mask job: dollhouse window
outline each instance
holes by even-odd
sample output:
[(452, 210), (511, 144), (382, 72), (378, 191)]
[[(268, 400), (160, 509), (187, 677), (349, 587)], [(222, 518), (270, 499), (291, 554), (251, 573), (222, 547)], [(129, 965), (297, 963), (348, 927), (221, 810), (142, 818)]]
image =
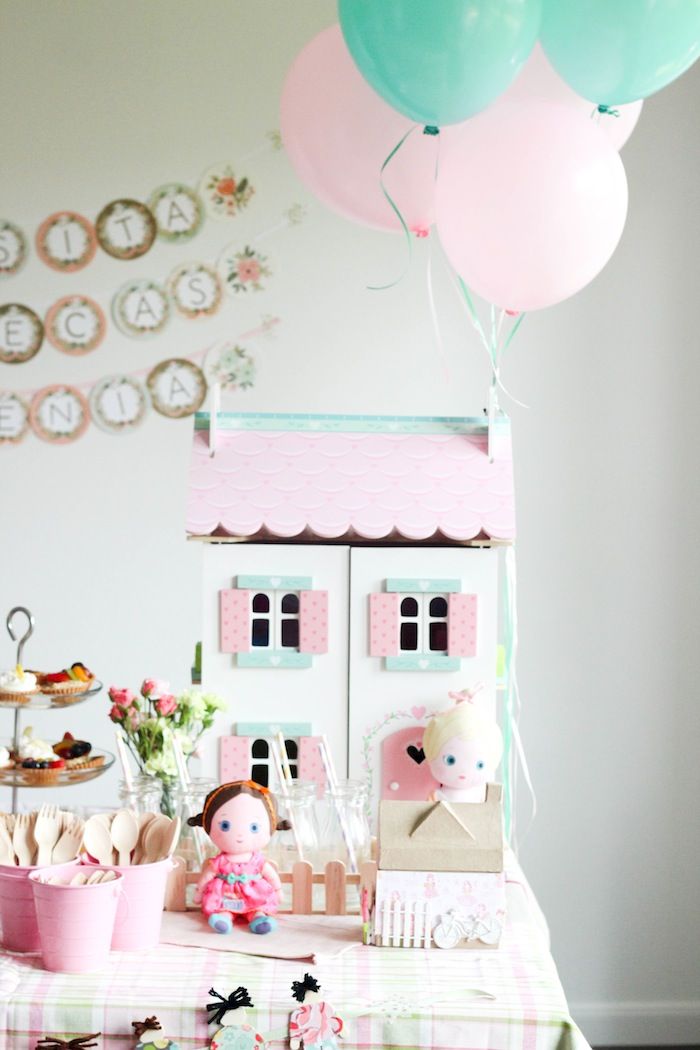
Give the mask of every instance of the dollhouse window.
[[(253, 740), (251, 747), (251, 760), (250, 775), (251, 779), (265, 787), (271, 787), (271, 768), (273, 764), (270, 752), (270, 745), (268, 739), (260, 737)], [(296, 779), (298, 775), (298, 758), (299, 748), (298, 741), (292, 737), (284, 741), (292, 778)]]
[(298, 651), (300, 635), (300, 602), (298, 593), (278, 591), (264, 592), (253, 593), (251, 601), (251, 646), (257, 649), (289, 649)]
[(438, 594), (429, 594), (407, 595), (399, 595), (399, 651), (407, 653), (446, 653), (448, 646), (448, 604), (446, 596)]

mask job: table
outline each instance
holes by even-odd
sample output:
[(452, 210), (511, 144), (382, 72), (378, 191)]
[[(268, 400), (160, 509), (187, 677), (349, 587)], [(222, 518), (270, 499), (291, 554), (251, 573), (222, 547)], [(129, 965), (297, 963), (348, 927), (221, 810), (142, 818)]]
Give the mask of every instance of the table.
[(39, 956), (3, 955), (0, 961), (0, 1031), (6, 1032), (5, 1050), (34, 1050), (35, 1041), (45, 1034), (104, 1033), (99, 1044), (107, 1050), (133, 1050), (131, 1022), (155, 1013), (162, 1024), (163, 1034), (177, 1040), (182, 1050), (208, 1046), (209, 1037), (204, 1008), (211, 987), (226, 995), (239, 984), (247, 985), (256, 1008), (250, 1019), (275, 1050), (285, 1046), (286, 1023), (293, 1004), (289, 988), (308, 968), (319, 979), (325, 995), (345, 1022), (343, 1050), (380, 1050), (387, 1047), (416, 1050), (587, 1050), (587, 1043), (571, 1018), (549, 947), (546, 925), (526, 881), (516, 870), (508, 875), (508, 922), (500, 949), (484, 951), (458, 951), (387, 949), (360, 946), (317, 965), (260, 958), (232, 952), (164, 945), (146, 953), (113, 953), (108, 971), (92, 975), (51, 974), (42, 970)]

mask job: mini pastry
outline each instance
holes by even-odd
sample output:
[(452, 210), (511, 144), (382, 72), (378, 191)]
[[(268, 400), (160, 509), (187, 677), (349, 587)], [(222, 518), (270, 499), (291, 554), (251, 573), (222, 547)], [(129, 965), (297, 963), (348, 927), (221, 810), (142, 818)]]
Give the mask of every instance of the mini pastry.
[(0, 701), (18, 703), (27, 703), (32, 695), (38, 692), (38, 688), (36, 675), (31, 672), (25, 670), (18, 664), (14, 669), (0, 673)]
[(89, 742), (75, 739), (72, 734), (66, 732), (62, 740), (53, 746), (53, 752), (63, 760), (68, 769), (79, 769), (92, 768), (102, 765), (104, 761), (104, 755), (92, 756), (92, 746)]
[(8, 769), (14, 767), (14, 762), (10, 755), (10, 751), (4, 746), (0, 746), (0, 769)]
[(66, 764), (65, 760), (55, 754), (51, 745), (47, 742), (33, 736), (33, 731), (32, 727), (27, 727), (22, 734), (18, 750), (14, 758), (15, 767), (22, 773), (23, 778), (27, 783), (36, 784), (47, 784), (57, 781), (61, 769), (65, 768)]
[(85, 692), (90, 686), (94, 679), (94, 675), (80, 661), (72, 664), (70, 668), (53, 673), (45, 673), (40, 676), (39, 682), (42, 692), (54, 695), (69, 695)]

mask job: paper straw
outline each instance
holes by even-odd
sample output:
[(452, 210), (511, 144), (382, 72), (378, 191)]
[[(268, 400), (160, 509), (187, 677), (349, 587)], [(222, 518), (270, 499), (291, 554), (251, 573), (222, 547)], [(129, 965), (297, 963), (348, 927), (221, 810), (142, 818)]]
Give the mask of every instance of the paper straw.
[(358, 873), (358, 868), (356, 854), (341, 802), (336, 793), (337, 785), (337, 779), (334, 780), (334, 771), (331, 766), (331, 761), (322, 737), (318, 744), (319, 753), (326, 777), (327, 782), (333, 796), (333, 800), (347, 851), (352, 873)]
[(129, 792), (133, 792), (133, 777), (129, 766), (128, 759), (124, 742), (119, 730), (115, 729), (115, 738), (117, 751), (122, 770), (124, 781)]
[(321, 741), (325, 751), (328, 762), (328, 766), (330, 773), (329, 783), (333, 791), (337, 790), (338, 783), (338, 778), (336, 769), (327, 736), (326, 734), (321, 734)]
[[(183, 793), (187, 792), (190, 786), (190, 779), (183, 751), (180, 742), (171, 731), (171, 744), (176, 765), (178, 772), (178, 777)], [(201, 870), (204, 860), (204, 855), (197, 828), (193, 828), (193, 833), (192, 837), (195, 849), (198, 864)], [(191, 805), (187, 802), (183, 807), (186, 812), (187, 817), (193, 816)]]
[(276, 735), (283, 770), (287, 781), (291, 782), (293, 778), (292, 775), (288, 757), (283, 733), (280, 730)]
[(290, 797), (286, 781), (284, 774), (282, 761), (278, 749), (279, 745), (277, 739), (271, 738), (271, 751), (280, 787), (280, 793), (283, 799), (287, 804), (287, 811), (296, 848), (298, 854), (299, 860), (304, 860), (304, 855), (303, 850), (294, 819), (291, 812)]

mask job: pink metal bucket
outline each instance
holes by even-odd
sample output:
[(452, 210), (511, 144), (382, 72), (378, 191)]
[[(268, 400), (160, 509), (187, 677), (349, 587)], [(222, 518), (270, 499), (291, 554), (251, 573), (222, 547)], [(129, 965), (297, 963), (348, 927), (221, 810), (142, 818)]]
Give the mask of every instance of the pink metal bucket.
[[(0, 942), (5, 950), (20, 952), (38, 952), (41, 948), (37, 923), (32, 886), (28, 878), (29, 873), (43, 869), (36, 867), (27, 867), (0, 865), (0, 927), (2, 931)], [(68, 866), (75, 867), (79, 861), (71, 861)]]
[(122, 880), (119, 875), (110, 882), (76, 886), (53, 884), (41, 881), (55, 875), (69, 877), (75, 867), (69, 864), (40, 869), (31, 873), (28, 880), (32, 886), (44, 968), (56, 972), (78, 973), (102, 970), (107, 966), (118, 902), (122, 892)]
[(127, 866), (108, 866), (123, 877), (123, 895), (119, 902), (111, 945), (113, 950), (130, 951), (155, 948), (159, 942), (165, 896), (168, 878), (175, 865), (171, 858), (152, 863)]

